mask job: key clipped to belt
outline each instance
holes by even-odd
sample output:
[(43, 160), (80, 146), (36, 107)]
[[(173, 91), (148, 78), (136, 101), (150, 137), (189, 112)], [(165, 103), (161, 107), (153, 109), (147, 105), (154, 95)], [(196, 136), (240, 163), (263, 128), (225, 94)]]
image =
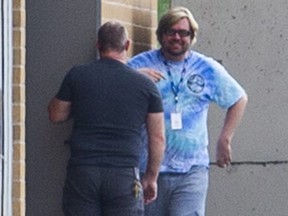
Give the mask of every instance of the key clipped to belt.
[(134, 186), (133, 190), (135, 198), (139, 198), (141, 191), (141, 185), (140, 181), (136, 180), (134, 182)]
[(135, 198), (139, 198), (140, 194), (141, 194), (142, 186), (140, 180), (139, 169), (135, 167), (134, 170), (134, 172), (136, 180), (134, 180), (134, 184), (133, 189), (134, 196)]

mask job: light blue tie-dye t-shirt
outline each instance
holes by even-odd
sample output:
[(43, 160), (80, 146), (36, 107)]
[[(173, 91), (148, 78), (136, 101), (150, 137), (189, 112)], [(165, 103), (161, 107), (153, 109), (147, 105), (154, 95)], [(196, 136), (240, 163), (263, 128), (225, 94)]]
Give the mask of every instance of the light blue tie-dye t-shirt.
[[(129, 60), (128, 65), (136, 69), (143, 68), (151, 68), (156, 70), (162, 72), (166, 79), (163, 79), (156, 84), (160, 91), (163, 99), (166, 135), (166, 149), (164, 158), (160, 168), (160, 172), (184, 173), (189, 171), (192, 166), (197, 165), (209, 166), (208, 143), (207, 118), (208, 109), (210, 103), (215, 103), (224, 109), (228, 108), (238, 101), (245, 93), (244, 89), (230, 76), (223, 66), (216, 61), (201, 54), (190, 50), (189, 54), (185, 60), (179, 62), (165, 61), (159, 50), (152, 50), (140, 54)], [(176, 112), (181, 113), (182, 123), (182, 129), (172, 129), (171, 124), (171, 114)], [(145, 170), (147, 155), (147, 137), (143, 136), (143, 148), (140, 169)], [(178, 89), (173, 91), (171, 87), (171, 81)], [(175, 92), (178, 98), (177, 108), (175, 102)]]

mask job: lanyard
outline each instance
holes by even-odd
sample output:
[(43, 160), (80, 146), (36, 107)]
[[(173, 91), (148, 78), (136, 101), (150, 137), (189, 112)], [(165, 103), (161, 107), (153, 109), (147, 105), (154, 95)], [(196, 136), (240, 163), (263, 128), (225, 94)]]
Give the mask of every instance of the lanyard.
[(181, 77), (177, 85), (174, 83), (172, 75), (170, 70), (170, 66), (168, 64), (167, 60), (163, 59), (163, 62), (166, 68), (170, 81), (171, 89), (174, 95), (174, 101), (176, 106), (179, 100), (178, 94), (179, 94), (181, 84), (183, 83), (184, 77), (186, 72), (187, 58), (185, 58), (183, 66), (181, 73)]

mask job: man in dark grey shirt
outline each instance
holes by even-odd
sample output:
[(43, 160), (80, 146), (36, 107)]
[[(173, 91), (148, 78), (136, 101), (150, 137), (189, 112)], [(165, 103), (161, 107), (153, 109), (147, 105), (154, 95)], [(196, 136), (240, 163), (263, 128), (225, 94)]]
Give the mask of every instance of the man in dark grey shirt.
[[(78, 215), (85, 216), (97, 215), (110, 216), (130, 216), (144, 215), (144, 202), (149, 203), (157, 198), (157, 181), (159, 168), (165, 147), (163, 111), (160, 93), (155, 85), (149, 78), (126, 66), (126, 52), (130, 44), (126, 29), (120, 24), (116, 22), (107, 22), (98, 30), (98, 47), (100, 54), (100, 59), (90, 63), (73, 67), (66, 75), (56, 96), (50, 102), (48, 108), (50, 122), (59, 123), (67, 120), (71, 117), (75, 120), (70, 141), (71, 152), (63, 194), (63, 209), (66, 216)], [(139, 163), (141, 128), (145, 122), (149, 136), (149, 155), (148, 166), (144, 177), (140, 182), (138, 169)]]

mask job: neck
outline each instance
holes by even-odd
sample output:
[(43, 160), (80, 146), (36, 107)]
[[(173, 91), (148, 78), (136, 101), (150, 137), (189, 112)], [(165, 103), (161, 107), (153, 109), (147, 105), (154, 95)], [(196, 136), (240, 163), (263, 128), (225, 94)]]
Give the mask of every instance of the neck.
[(182, 61), (188, 56), (188, 52), (187, 50), (184, 54), (176, 55), (172, 55), (166, 52), (161, 49), (161, 53), (166, 60), (177, 61)]
[(126, 53), (125, 51), (120, 53), (112, 51), (107, 51), (109, 52), (104, 52), (100, 53), (100, 58), (109, 58), (122, 62), (124, 64), (126, 64)]

